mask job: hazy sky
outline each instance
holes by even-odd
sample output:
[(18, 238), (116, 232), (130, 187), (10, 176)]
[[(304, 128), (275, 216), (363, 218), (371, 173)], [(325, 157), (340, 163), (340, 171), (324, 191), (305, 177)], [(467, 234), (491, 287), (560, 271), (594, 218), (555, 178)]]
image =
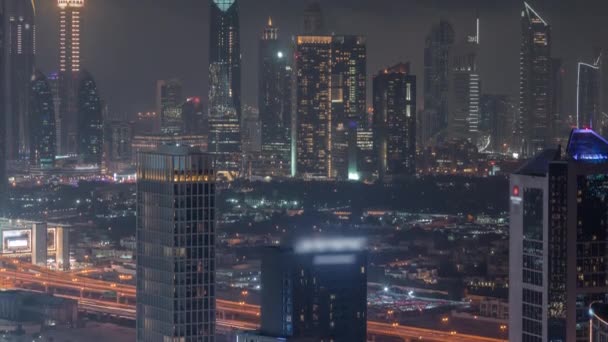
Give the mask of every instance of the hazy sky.
[[(183, 81), (186, 96), (207, 96), (208, 44), (208, 0), (86, 0), (82, 38), (83, 66), (91, 72), (97, 80), (103, 97), (112, 112), (132, 114), (137, 111), (154, 109), (155, 79), (178, 77)], [(483, 92), (517, 94), (519, 78), (520, 12), (524, 2), (508, 0), (321, 0), (326, 26), (331, 32), (367, 35), (368, 49), (368, 77), (385, 66), (402, 61), (411, 61), (414, 73), (418, 76), (418, 88), (422, 90), (423, 53), (424, 39), (432, 24), (443, 18), (453, 23), (458, 41), (473, 32), (475, 15), (478, 11), (481, 19), (481, 45), (480, 62)], [(567, 111), (574, 111), (576, 63), (578, 59), (590, 60), (593, 46), (608, 46), (608, 0), (539, 0), (530, 2), (553, 27), (553, 55), (564, 59), (566, 74), (564, 91)], [(240, 0), (241, 40), (243, 63), (243, 99), (246, 104), (256, 104), (257, 60), (258, 40), (269, 15), (280, 29), (280, 38), (288, 46), (291, 36), (300, 32), (302, 14), (308, 0)], [(56, 71), (58, 62), (58, 12), (55, 0), (37, 0), (38, 66), (44, 72)]]

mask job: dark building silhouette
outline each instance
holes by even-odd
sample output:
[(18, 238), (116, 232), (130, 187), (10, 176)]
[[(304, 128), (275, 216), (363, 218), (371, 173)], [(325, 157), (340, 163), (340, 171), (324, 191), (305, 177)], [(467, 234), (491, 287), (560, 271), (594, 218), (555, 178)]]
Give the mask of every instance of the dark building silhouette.
[(510, 177), (509, 283), (509, 341), (589, 341), (590, 305), (596, 301), (605, 301), (608, 290), (608, 270), (606, 266), (606, 249), (608, 245), (608, 202), (605, 197), (608, 186), (608, 142), (590, 129), (576, 129), (571, 132), (565, 155), (560, 149), (546, 149), (530, 160)]
[(291, 144), (292, 122), (292, 78), (293, 74), (288, 49), (283, 48), (278, 41), (278, 28), (272, 24), (272, 20), (269, 18), (268, 24), (264, 31), (259, 43), (258, 92), (258, 104), (261, 127), (261, 142), (263, 169), (264, 175), (275, 176), (291, 176)]
[(78, 95), (79, 153), (84, 163), (94, 164), (101, 166), (103, 154), (103, 126), (102, 105), (100, 96), (95, 81), (90, 73), (85, 70), (80, 72), (81, 78), (79, 82)]
[(507, 95), (495, 94), (484, 94), (481, 98), (481, 111), (480, 130), (489, 136), (489, 150), (496, 152), (500, 152), (507, 153), (513, 140), (513, 128), (515, 115), (518, 110), (516, 105)]
[(181, 109), (183, 124), (183, 131), (185, 135), (202, 135), (207, 136), (209, 133), (209, 126), (208, 113), (204, 110), (201, 99), (198, 97), (190, 97), (182, 104)]
[(35, 51), (35, 37), (34, 6), (32, 1), (14, 0), (5, 0), (5, 6), (6, 12), (5, 16), (6, 40), (7, 48), (3, 57), (6, 61), (6, 77), (3, 82), (6, 82), (6, 100), (4, 109), (7, 114), (7, 146), (7, 159), (14, 160), (27, 157), (29, 141), (28, 124), (28, 114), (30, 82), (34, 73)]
[(56, 152), (56, 137), (55, 114), (55, 109), (52, 89), (45, 75), (37, 70), (31, 82), (29, 113), (29, 129), (30, 135), (29, 139), (30, 153), (30, 163), (34, 167), (45, 169), (54, 167)]
[[(5, 109), (6, 99), (6, 92), (7, 82), (0, 82), (0, 108), (2, 109), (0, 112), (0, 215), (6, 215), (7, 213), (8, 182), (6, 166), (6, 155), (7, 151), (6, 147), (7, 139), (6, 135), (7, 129), (7, 114)], [(4, 62), (6, 47), (6, 32), (3, 24), (0, 28), (0, 56), (3, 56), (3, 60), (1, 61), (2, 67), (0, 67), (0, 79), (4, 80), (7, 70)], [(3, 1), (0, 5), (0, 21), (3, 22), (6, 15), (6, 12)]]
[(552, 137), (551, 121), (553, 117), (552, 112), (551, 86), (552, 76), (551, 41), (551, 27), (529, 4), (525, 3), (521, 18), (522, 32), (520, 67), (520, 102), (519, 116), (516, 125), (516, 142), (515, 150), (519, 150), (525, 156), (532, 156), (548, 147)]
[(181, 134), (183, 131), (184, 122), (182, 116), (182, 105), (183, 101), (182, 92), (182, 85), (180, 81), (176, 79), (170, 80), (161, 80), (157, 81), (157, 90), (156, 97), (157, 109), (160, 119), (160, 127), (161, 133), (170, 135)]
[(416, 77), (410, 74), (410, 68), (409, 63), (401, 63), (381, 71), (374, 76), (373, 87), (374, 127), (374, 146), (380, 179), (415, 175), (416, 169)]
[(210, 41), (209, 78), (210, 82), (209, 97), (209, 151), (218, 154), (217, 158), (218, 168), (224, 170), (236, 170), (240, 167), (238, 161), (241, 150), (241, 67), (240, 35), (239, 12), (239, 0), (210, 0)]
[(302, 31), (304, 35), (312, 35), (325, 34), (324, 20), (321, 8), (319, 1), (315, 0), (310, 2), (305, 10), (303, 17), (303, 31)]
[(215, 341), (215, 184), (212, 156), (187, 146), (164, 145), (152, 152), (140, 152), (137, 157), (137, 219), (136, 223), (137, 253), (136, 309), (137, 313), (136, 328), (137, 342), (191, 341)]
[(596, 65), (579, 62), (577, 72), (577, 128), (591, 128), (597, 131), (600, 127), (600, 121), (601, 117), (600, 108), (600, 68)]
[(266, 250), (262, 262), (262, 282), (261, 333), (268, 336), (280, 336), (291, 340), (351, 342), (366, 341), (367, 323), (367, 253), (364, 249), (364, 240), (350, 238), (334, 238), (316, 239), (304, 239), (296, 243), (293, 249), (289, 248), (271, 247)]
[(433, 25), (430, 32), (426, 37), (424, 53), (424, 111), (421, 120), (421, 127), (422, 131), (420, 135), (422, 139), (421, 144), (425, 145), (448, 127), (449, 111), (448, 102), (448, 98), (450, 74), (450, 52), (455, 40), (454, 30), (451, 24), (442, 19), (439, 23)]

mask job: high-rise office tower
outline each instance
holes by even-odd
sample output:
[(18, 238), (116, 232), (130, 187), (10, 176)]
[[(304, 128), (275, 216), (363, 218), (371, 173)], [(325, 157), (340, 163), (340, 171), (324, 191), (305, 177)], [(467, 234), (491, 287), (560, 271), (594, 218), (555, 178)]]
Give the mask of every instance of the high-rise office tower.
[(511, 176), (510, 183), (509, 314), (509, 341), (517, 342), (530, 341), (589, 341), (589, 305), (595, 301), (605, 301), (608, 290), (608, 271), (606, 263), (606, 253), (608, 245), (608, 202), (605, 197), (608, 186), (608, 142), (589, 129), (574, 129), (570, 136), (565, 156), (557, 149), (544, 150)]
[(190, 97), (182, 104), (181, 109), (183, 125), (183, 133), (186, 135), (202, 135), (207, 136), (209, 133), (208, 113), (204, 109), (200, 97)]
[(598, 131), (601, 116), (600, 109), (600, 68), (596, 65), (579, 62), (577, 72), (577, 97), (576, 101), (577, 109), (577, 128), (591, 128)]
[(191, 147), (163, 145), (157, 151), (139, 153), (137, 157), (137, 219), (136, 223), (137, 245), (137, 317), (136, 324), (137, 342), (190, 341), (215, 342), (215, 175), (211, 156)]
[(454, 30), (451, 24), (445, 20), (441, 20), (440, 22), (432, 26), (431, 30), (426, 39), (424, 53), (424, 107), (423, 118), (421, 118), (421, 138), (424, 140), (419, 143), (426, 145), (430, 140), (435, 138), (448, 127), (449, 110), (448, 103), (448, 97), (450, 74), (450, 52), (451, 48), (454, 43)]
[(327, 35), (323, 36), (296, 36), (296, 80), (297, 174), (306, 178), (329, 178), (348, 179), (357, 174), (356, 128), (365, 119), (366, 111), (365, 105), (366, 91), (366, 45), (364, 37), (348, 35), (349, 36)]
[[(478, 67), (477, 57), (479, 48), (479, 31), (474, 36), (468, 36), (465, 41), (459, 43), (453, 46), (450, 57), (451, 61), (450, 84), (450, 88), (448, 100), (449, 109), (448, 136), (457, 138), (466, 139), (476, 145), (479, 132), (481, 82)], [(479, 18), (477, 21), (477, 29), (479, 30)]]
[(121, 120), (113, 120), (104, 125), (105, 129), (104, 138), (106, 158), (108, 165), (111, 165), (110, 169), (118, 169), (112, 166), (115, 164), (126, 163), (132, 160), (131, 148), (133, 133), (132, 125), (128, 122)]
[(55, 110), (52, 89), (45, 75), (37, 70), (31, 82), (29, 113), (29, 130), (30, 162), (32, 166), (43, 169), (48, 168), (53, 168), (56, 154), (56, 141)]
[(601, 115), (599, 121), (600, 128), (595, 129), (605, 137), (608, 136), (608, 52), (604, 49), (599, 49), (597, 52), (597, 56), (594, 65), (599, 66), (600, 78), (600, 111)]
[(514, 103), (507, 95), (495, 94), (485, 94), (481, 96), (480, 106), (481, 112), (480, 130), (485, 134), (489, 136), (489, 150), (496, 152), (501, 152), (505, 153), (509, 151), (512, 142), (514, 118), (518, 109)]
[(293, 248), (273, 247), (267, 249), (263, 256), (262, 267), (261, 333), (270, 336), (277, 336), (298, 341), (366, 341), (367, 307), (367, 254), (364, 240), (356, 238), (311, 238), (298, 241)]
[(551, 69), (550, 90), (549, 94), (550, 98), (550, 120), (549, 124), (551, 141), (550, 142), (550, 146), (565, 145), (569, 136), (570, 131), (574, 125), (569, 125), (564, 117), (563, 108), (563, 75), (566, 73), (561, 58), (551, 58)]
[(227, 170), (238, 171), (241, 148), (241, 65), (240, 39), (239, 0), (210, 0), (211, 13), (210, 18), (210, 54), (209, 79), (210, 83), (209, 96), (209, 123), (210, 127), (209, 142), (209, 151), (216, 154), (216, 159), (218, 170)]
[(23, 0), (5, 0), (6, 13), (5, 18), (6, 37), (5, 64), (6, 71), (5, 88), (7, 100), (4, 107), (7, 117), (7, 159), (14, 160), (27, 156), (29, 140), (28, 125), (28, 114), (30, 83), (34, 70), (35, 46), (34, 2)]
[(182, 133), (184, 124), (182, 116), (182, 106), (183, 102), (182, 93), (182, 85), (180, 81), (176, 79), (170, 80), (161, 80), (157, 81), (157, 91), (156, 96), (157, 112), (160, 117), (160, 128), (162, 133), (172, 135)]
[(312, 35), (325, 34), (324, 23), (323, 16), (320, 4), (318, 0), (314, 0), (310, 2), (305, 10), (303, 18), (303, 31), (302, 31), (304, 35)]
[(258, 100), (259, 116), (261, 124), (261, 139), (262, 157), (264, 165), (264, 173), (271, 176), (289, 176), (291, 172), (291, 137), (292, 115), (292, 72), (288, 50), (283, 48), (278, 41), (278, 29), (269, 17), (267, 28), (265, 28), (259, 43), (258, 94)]
[[(7, 202), (8, 180), (6, 170), (6, 132), (7, 130), (6, 123), (7, 125), (6, 110), (2, 110), (0, 113), (0, 187), (0, 215), (7, 215)], [(3, 24), (0, 28), (0, 56), (5, 56), (6, 40), (5, 28)], [(0, 82), (0, 108), (5, 109), (6, 97), (5, 87), (7, 86), (6, 82)], [(0, 22), (3, 22), (6, 14), (4, 2), (0, 2)], [(0, 79), (4, 80), (7, 73), (6, 63), (2, 63), (3, 67), (0, 67)]]
[(376, 74), (373, 81), (374, 135), (374, 146), (380, 179), (392, 178), (415, 175), (416, 171), (416, 77), (410, 74), (410, 63), (401, 63), (385, 69)]
[(516, 142), (523, 155), (530, 157), (541, 151), (549, 145), (551, 138), (552, 103), (551, 98), (552, 65), (551, 52), (551, 27), (528, 3), (524, 3), (524, 8), (521, 13), (522, 37), (520, 63), (520, 104), (519, 114), (516, 126)]
[(78, 153), (79, 128), (78, 107), (78, 90), (81, 66), (81, 51), (82, 41), (81, 37), (82, 11), (84, 7), (84, 0), (58, 0), (58, 4), (60, 13), (59, 20), (59, 76), (58, 93), (60, 101), (60, 109), (58, 115), (61, 136), (60, 153), (63, 154)]
[(90, 73), (85, 70), (80, 72), (81, 78), (79, 82), (78, 93), (79, 144), (78, 150), (83, 162), (94, 164), (101, 166), (103, 154), (103, 126), (102, 103), (95, 81)]

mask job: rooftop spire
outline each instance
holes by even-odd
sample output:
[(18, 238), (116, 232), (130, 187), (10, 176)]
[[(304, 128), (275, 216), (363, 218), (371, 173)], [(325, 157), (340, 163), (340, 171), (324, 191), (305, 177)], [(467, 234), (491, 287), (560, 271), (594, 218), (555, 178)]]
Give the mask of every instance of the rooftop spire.
[(269, 15), (268, 22), (268, 27), (272, 27), (273, 26), (272, 21), (272, 19)]

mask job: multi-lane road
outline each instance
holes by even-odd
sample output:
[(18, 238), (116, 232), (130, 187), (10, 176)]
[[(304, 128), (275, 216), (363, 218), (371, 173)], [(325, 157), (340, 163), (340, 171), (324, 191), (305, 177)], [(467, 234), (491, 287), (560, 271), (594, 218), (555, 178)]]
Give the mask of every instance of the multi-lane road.
[[(58, 272), (15, 260), (9, 262), (8, 266), (0, 269), (0, 283), (12, 284), (13, 287), (31, 289), (32, 284), (37, 289), (53, 292), (57, 295), (78, 300), (80, 309), (88, 312), (105, 314), (130, 319), (135, 319), (135, 299), (136, 291), (134, 286), (85, 277), (83, 274), (77, 275), (67, 272)], [(443, 331), (391, 324), (372, 321), (368, 321), (368, 332), (373, 335), (380, 336), (392, 336), (410, 340), (463, 342), (467, 341), (476, 342), (504, 342), (505, 340), (496, 339), (473, 335), (462, 334), (454, 331)], [(217, 299), (217, 311), (228, 315), (219, 315), (217, 321), (218, 325), (227, 328), (242, 330), (255, 330), (259, 325), (260, 308), (256, 305)], [(104, 299), (100, 296), (109, 292), (116, 293), (116, 299), (112, 300)]]

